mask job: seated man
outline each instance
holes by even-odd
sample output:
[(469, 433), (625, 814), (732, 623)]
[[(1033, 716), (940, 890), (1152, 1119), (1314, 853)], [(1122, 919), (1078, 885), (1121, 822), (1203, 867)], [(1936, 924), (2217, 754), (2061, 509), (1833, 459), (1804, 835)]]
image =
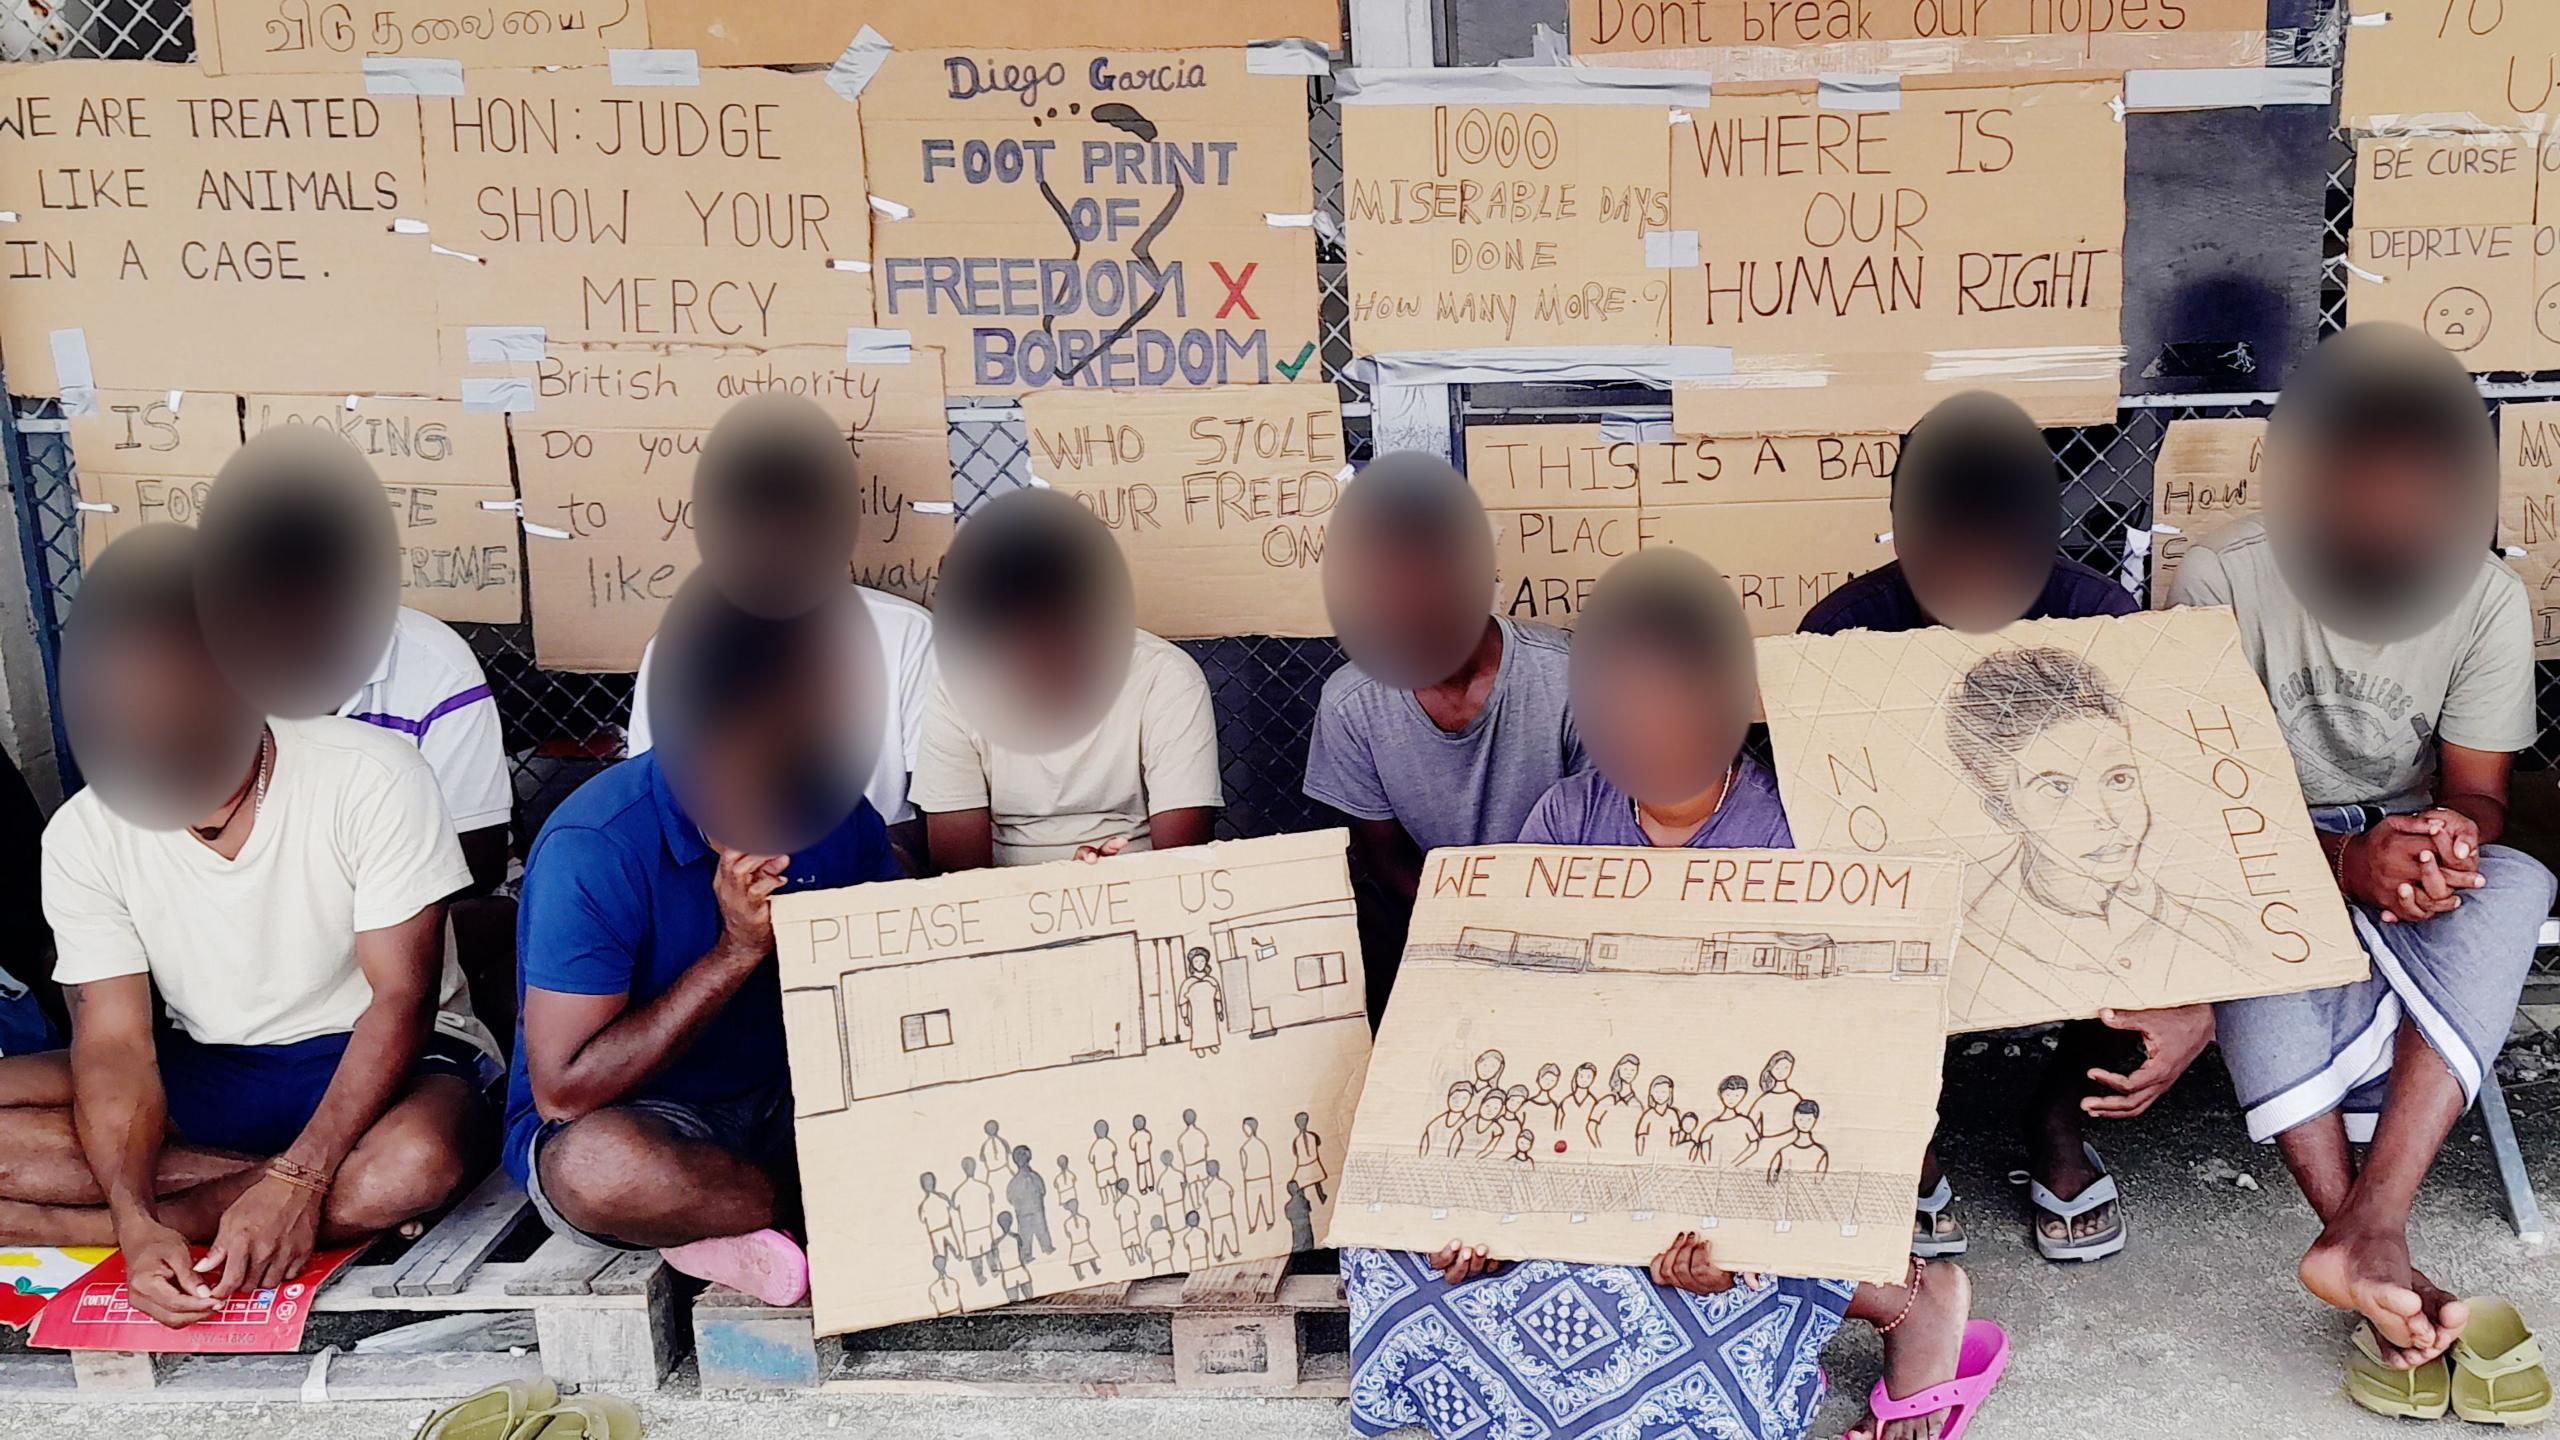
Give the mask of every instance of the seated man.
[[(864, 586), (855, 591), (868, 611), (880, 645), (884, 683), (879, 695), (878, 746), (865, 796), (887, 825), (893, 845), (911, 873), (923, 873), (926, 853), (923, 822), (909, 798), (910, 777), (916, 761), (926, 700), (935, 682), (932, 611), (901, 597)], [(652, 749), (654, 738), (648, 701), (655, 640), (643, 650), (627, 727), (627, 753), (635, 757)]]
[(1567, 636), (1552, 628), (1487, 614), (1495, 573), (1494, 548), (1482, 505), (1461, 475), (1437, 457), (1404, 452), (1377, 458), (1344, 493), (1333, 517), (1325, 574), (1329, 609), (1350, 661), (1327, 678), (1319, 700), (1302, 784), (1305, 795), (1350, 817), (1360, 867), (1393, 912), (1369, 917), (1370, 1014), (1382, 1014), (1427, 849), (1513, 842), (1541, 794), (1587, 764), (1567, 698)]
[(947, 872), (1206, 843), (1222, 798), (1216, 725), (1205, 675), (1188, 653), (1130, 624), (1129, 577), (1117, 546), (1089, 510), (1054, 491), (1022, 490), (982, 504), (955, 535), (935, 613), (941, 673), (926, 703), (910, 794), (925, 817), (932, 867)]
[[(1902, 632), (1948, 624), (1980, 633), (2022, 620), (2127, 615), (2140, 609), (2130, 594), (2104, 574), (2054, 552), (2060, 526), (2060, 476), (2042, 434), (2017, 405), (1989, 393), (1968, 393), (1941, 403), (1911, 429), (1897, 463), (1892, 494), (1898, 559), (1845, 584), (1810, 609), (1798, 626), (1801, 633), (1834, 634), (1853, 629)], [(2085, 1136), (2085, 1117), (2131, 1118), (2143, 1114), (2190, 1066), (2214, 1034), (2211, 1007), (2198, 1005), (2153, 1012), (2129, 1012), (2065, 1025), (2023, 1122), (2038, 1252), (2049, 1260), (2094, 1260), (2121, 1252), (2130, 1233), (2112, 1182)], [(1969, 1246), (1933, 1141), (1924, 1155), (1913, 1248), (1922, 1257), (1961, 1256)], [(2124, 1064), (2125, 1037), (2115, 1031), (2135, 1031), (2145, 1047), (2139, 1066)]]
[(495, 1075), (494, 1046), (470, 1015), (442, 944), (443, 901), (470, 878), (428, 765), (404, 739), (340, 718), (259, 723), (213, 672), (184, 571), (138, 574), (110, 551), (88, 575), (64, 656), (66, 712), (92, 785), (64, 805), (44, 835), (44, 897), (74, 1018), (72, 1049), (0, 1060), (0, 1234), (35, 1243), (120, 1246), (130, 1267), (132, 1303), (168, 1325), (200, 1321), (232, 1294), (289, 1280), (319, 1245), (347, 1243), (435, 1209), (467, 1182), (490, 1137), (484, 1083)]
[(901, 876), (884, 827), (844, 758), (845, 704), (875, 703), (840, 687), (826, 669), (850, 648), (825, 615), (769, 623), (727, 608), (697, 574), (660, 629), (660, 694), (694, 697), (667, 717), (658, 747), (592, 778), (550, 816), (529, 854), (519, 917), (520, 1031), (508, 1093), (504, 1161), (554, 1228), (615, 1249), (661, 1249), (675, 1268), (787, 1305), (806, 1293), (806, 1256), (777, 1227), (792, 1223), (798, 1199), (793, 1119), (770, 899), (778, 890), (823, 890)]
[(2311, 1293), (2370, 1322), (2386, 1365), (2405, 1370), (2442, 1354), (2462, 1335), (2469, 1309), (2413, 1267), (2407, 1229), (2420, 1182), (2503, 1046), (2555, 887), (2535, 860), (2501, 845), (2513, 755), (2536, 739), (2535, 668), (2528, 602), (2519, 579), (2480, 547), (2494, 523), (2498, 448), (2480, 397), (2459, 365), (2416, 330), (2360, 325), (2326, 341), (2288, 386), (2267, 434), (2268, 518), (2232, 525), (2192, 547), (2175, 587), (2179, 604), (2233, 606), (2245, 651), (2267, 687), (2373, 972), (2366, 982), (2334, 989), (2232, 1002), (2218, 1007), (2223, 1049), (2254, 1140), (2273, 1140), (2324, 1228), (2298, 1267)]
[(510, 823), (514, 800), (496, 703), (480, 663), (467, 642), (442, 620), (405, 606), (396, 613), (389, 646), (362, 686), (335, 713), (398, 734), (411, 742), (431, 767), (471, 870), (470, 894), (487, 895), (506, 879)]

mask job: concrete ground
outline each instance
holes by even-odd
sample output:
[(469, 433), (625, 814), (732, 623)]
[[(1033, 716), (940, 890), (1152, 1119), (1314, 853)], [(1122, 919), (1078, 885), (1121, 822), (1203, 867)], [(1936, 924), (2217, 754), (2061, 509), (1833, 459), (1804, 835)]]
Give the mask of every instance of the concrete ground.
[[(2153, 1117), (2104, 1130), (2099, 1138), (2123, 1185), (2135, 1237), (2125, 1256), (2065, 1270), (2035, 1258), (2007, 1171), (2017, 1162), (2006, 1116), (1978, 1110), (1950, 1121), (1947, 1142), (1962, 1215), (1972, 1233), (1977, 1312), (2006, 1324), (2016, 1341), (2009, 1376), (1970, 1435), (1978, 1440), (2095, 1440), (2155, 1433), (2249, 1440), (2406, 1436), (2414, 1431), (2356, 1410), (2338, 1393), (2345, 1324), (2297, 1289), (2292, 1269), (2315, 1226), (2272, 1151), (2249, 1145), (2231, 1112), (2228, 1083), (2211, 1054)], [(655, 1436), (695, 1440), (801, 1440), (840, 1434), (874, 1440), (1118, 1439), (1123, 1436), (1216, 1436), (1220, 1440), (1304, 1440), (1348, 1434), (1339, 1403), (1315, 1401), (1085, 1401), (903, 1400), (803, 1395), (771, 1400), (703, 1399), (684, 1378), (644, 1407)], [(2421, 1266), (2458, 1293), (2503, 1292), (2560, 1336), (2560, 1264), (2519, 1244), (2503, 1213), (2485, 1138), (2466, 1120), (2429, 1184), (2414, 1233)], [(0, 1436), (74, 1440), (400, 1440), (428, 1407), (331, 1405), (188, 1410), (171, 1407), (0, 1407)], [(2560, 1201), (2560, 1064), (2512, 1054), (2524, 1067), (2509, 1093), (2541, 1193)], [(1954, 1099), (1992, 1105), (2030, 1085), (2041, 1048), (2029, 1040), (2013, 1056), (2004, 1042), (1955, 1060)], [(1873, 1336), (1852, 1326), (1828, 1359), (1838, 1388), (1817, 1433), (1836, 1436), (1853, 1418), (1878, 1365)]]

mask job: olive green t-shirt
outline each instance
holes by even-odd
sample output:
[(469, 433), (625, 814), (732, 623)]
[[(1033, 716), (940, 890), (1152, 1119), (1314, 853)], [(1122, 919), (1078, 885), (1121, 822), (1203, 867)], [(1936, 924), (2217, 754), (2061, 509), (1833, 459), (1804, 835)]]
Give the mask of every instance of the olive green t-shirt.
[(2418, 636), (2385, 644), (2357, 641), (2315, 621), (2284, 583), (2261, 522), (2252, 518), (2225, 528), (2190, 547), (2172, 594), (2177, 605), (2233, 607), (2245, 650), (2268, 690), (2308, 801), (2315, 805), (2373, 805), (2404, 814), (2433, 804), (2439, 742), (2488, 752), (2520, 752), (2536, 739), (2536, 677), (2530, 612), (2522, 583), (2506, 566), (2485, 554), (2475, 582), (2445, 618)]

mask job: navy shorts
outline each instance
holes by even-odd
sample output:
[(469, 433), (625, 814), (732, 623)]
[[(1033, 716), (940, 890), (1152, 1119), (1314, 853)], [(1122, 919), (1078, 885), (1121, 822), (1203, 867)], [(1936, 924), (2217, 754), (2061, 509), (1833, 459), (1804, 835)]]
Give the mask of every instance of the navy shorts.
[[(279, 1155), (296, 1140), (320, 1104), (352, 1036), (344, 1032), (281, 1045), (206, 1045), (172, 1027), (158, 1033), (157, 1050), (169, 1121), (180, 1139), (191, 1145), (259, 1157)], [(459, 1038), (436, 1030), (429, 1035), (412, 1075), (447, 1074), (462, 1078), (484, 1097), (492, 1064), (482, 1050)]]
[[(717, 1146), (750, 1161), (775, 1179), (780, 1193), (796, 1189), (796, 1147), (793, 1103), (787, 1086), (779, 1086), (730, 1101), (691, 1101), (644, 1096), (627, 1099), (610, 1108), (644, 1114), (680, 1139)], [(525, 1187), (538, 1214), (554, 1231), (602, 1248), (631, 1251), (646, 1248), (579, 1229), (561, 1216), (544, 1190), (541, 1155), (547, 1142), (575, 1121), (540, 1121), (526, 1138)]]

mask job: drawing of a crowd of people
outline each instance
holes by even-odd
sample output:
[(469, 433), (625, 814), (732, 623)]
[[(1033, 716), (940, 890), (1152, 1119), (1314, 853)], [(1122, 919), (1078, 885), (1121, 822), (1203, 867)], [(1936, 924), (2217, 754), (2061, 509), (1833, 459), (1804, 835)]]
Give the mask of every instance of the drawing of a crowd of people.
[(1146, 1114), (1133, 1114), (1125, 1127), (1097, 1118), (1082, 1157), (1056, 1153), (1045, 1172), (1032, 1145), (1011, 1142), (999, 1120), (988, 1119), (976, 1152), (959, 1158), (956, 1183), (933, 1171), (919, 1175), (918, 1219), (925, 1231), (936, 1276), (927, 1291), (938, 1316), (969, 1310), (957, 1271), (965, 1264), (972, 1286), (1000, 1289), (1003, 1302), (1027, 1299), (1039, 1292), (1032, 1266), (1062, 1256), (1067, 1274), (1045, 1288), (1059, 1290), (1102, 1281), (1105, 1268), (1095, 1226), (1107, 1216), (1110, 1240), (1129, 1271), (1146, 1276), (1180, 1274), (1240, 1259), (1248, 1237), (1287, 1225), (1291, 1251), (1315, 1249), (1314, 1206), (1330, 1199), (1324, 1141), (1304, 1111), (1295, 1115), (1293, 1135), (1266, 1137), (1259, 1117), (1245, 1116), (1232, 1149), (1220, 1149), (1193, 1109), (1184, 1109), (1171, 1139), (1160, 1138)]
[(1641, 1057), (1626, 1053), (1612, 1066), (1604, 1085), (1596, 1063), (1581, 1062), (1569, 1073), (1552, 1061), (1537, 1067), (1533, 1083), (1503, 1083), (1509, 1062), (1500, 1050), (1488, 1049), (1476, 1056), (1472, 1076), (1447, 1087), (1444, 1110), (1427, 1121), (1419, 1140), (1420, 1155), (1534, 1165), (1541, 1154), (1568, 1155), (1583, 1148), (1606, 1155), (1684, 1155), (1695, 1162), (1734, 1168), (1761, 1166), (1772, 1184), (1788, 1173), (1828, 1173), (1829, 1150), (1815, 1138), (1822, 1107), (1794, 1086), (1795, 1056), (1784, 1049), (1773, 1053), (1760, 1069), (1757, 1084), (1737, 1073), (1719, 1083), (1713, 1112), (1680, 1109), (1675, 1079), (1663, 1073), (1640, 1085)]

